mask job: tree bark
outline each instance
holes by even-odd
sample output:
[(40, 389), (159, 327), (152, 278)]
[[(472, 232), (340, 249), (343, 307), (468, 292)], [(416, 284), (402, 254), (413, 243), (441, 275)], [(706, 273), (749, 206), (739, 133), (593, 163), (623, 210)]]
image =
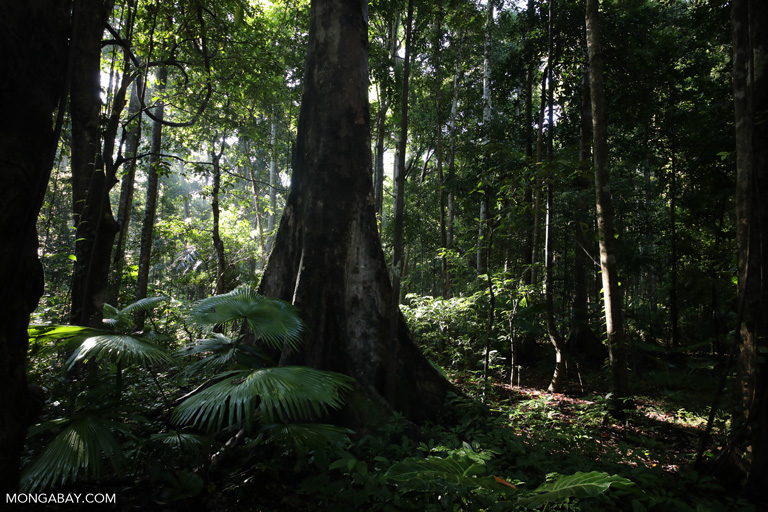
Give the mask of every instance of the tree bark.
[(113, 173), (106, 170), (101, 150), (101, 127), (100, 67), (102, 35), (113, 4), (113, 0), (82, 0), (74, 4), (73, 29), (77, 33), (72, 64), (72, 83), (70, 97), (71, 102), (73, 207), (76, 232), (75, 261), (71, 294), (72, 300), (71, 320), (73, 324), (100, 327), (103, 307), (107, 297), (110, 259), (114, 240), (118, 227), (111, 210), (109, 191), (117, 182)]
[(276, 118), (273, 115), (271, 123), (270, 148), (269, 180), (270, 184), (269, 195), (269, 209), (267, 227), (268, 234), (267, 249), (268, 253), (271, 252), (275, 235), (274, 231), (276, 226), (277, 194), (277, 190), (279, 179), (279, 172), (277, 162), (278, 155), (277, 152), (277, 132), (278, 126)]
[[(26, 364), (29, 318), (43, 292), (43, 270), (37, 254), (38, 243), (36, 223), (54, 162), (62, 112), (68, 45), (68, 16), (65, 3), (48, 0), (30, 0), (26, 2), (3, 2), (0, 8), (0, 52), (3, 56), (5, 77), (0, 83), (0, 209), (0, 280), (3, 284), (0, 290), (0, 458), (0, 497), (18, 491), (20, 461), (27, 429), (44, 401), (33, 399), (26, 383)], [(60, 116), (54, 129), (54, 114), (58, 107)]]
[[(482, 97), (483, 109), (483, 131), (485, 140), (490, 142), (491, 134), (492, 101), (491, 92), (491, 65), (490, 56), (492, 41), (493, 14), (494, 10), (492, 1), (488, 1), (486, 7), (486, 18), (484, 48), (483, 75), (483, 93)], [(478, 276), (488, 274), (488, 254), (489, 250), (487, 236), (487, 231), (489, 202), (487, 186), (483, 181), (481, 188), (478, 222), (477, 252), (476, 267)]]
[[(147, 297), (154, 229), (157, 208), (158, 192), (162, 147), (162, 134), (164, 114), (164, 102), (160, 99), (160, 104), (156, 106), (154, 114), (156, 118), (153, 124), (149, 163), (148, 164), (145, 209), (141, 233), (141, 240), (137, 281), (135, 297), (136, 302)], [(167, 70), (166, 66), (160, 66), (157, 73), (157, 86), (154, 94), (162, 97), (166, 87), (167, 75)], [(147, 311), (141, 310), (135, 314), (135, 325), (138, 330), (143, 330)]]
[[(583, 221), (583, 217), (574, 218), (574, 231), (573, 235), (574, 255), (572, 310), (569, 338), (567, 344), (569, 353), (581, 362), (602, 362), (603, 348), (589, 325), (589, 297), (590, 275), (594, 274), (591, 252), (594, 244), (593, 239), (591, 228)], [(589, 210), (586, 193), (591, 187), (589, 180), (586, 176), (586, 172), (591, 166), (592, 127), (591, 104), (588, 69), (585, 70), (582, 80), (581, 103), (581, 119), (579, 149), (579, 171), (573, 185), (578, 190), (576, 211), (580, 214)]]
[[(553, 183), (553, 178), (551, 170), (546, 183), (545, 242), (545, 292), (546, 314), (546, 326), (549, 339), (555, 350), (555, 366), (552, 378), (547, 392), (554, 393), (559, 393), (563, 391), (566, 369), (565, 342), (556, 327), (554, 305), (554, 260), (552, 243), (554, 226), (552, 221), (554, 204)], [(549, 4), (548, 39), (547, 94), (548, 115), (547, 146), (547, 160), (551, 165), (553, 161), (554, 126), (554, 85), (553, 81), (554, 53), (554, 22), (553, 18), (554, 0), (550, 0)]]
[[(338, 371), (353, 376), (357, 384), (338, 420), (361, 430), (376, 428), (393, 408), (415, 420), (435, 418), (444, 406), (445, 394), (450, 386), (429, 364), (413, 342), (403, 317), (398, 313), (398, 359), (391, 359), (389, 328), (392, 311), (392, 290), (377, 230), (371, 180), (370, 119), (368, 103), (367, 1), (313, 0), (311, 4), (309, 38), (292, 184), (271, 257), (260, 287), (261, 294), (293, 302), (308, 327), (301, 353), (284, 352), (280, 363), (302, 363), (313, 367)], [(392, 364), (395, 368), (394, 392), (385, 402), (386, 383)]]
[[(401, 120), (398, 148), (393, 182), (394, 188), (393, 220), (394, 230), (392, 273), (393, 300), (392, 311), (399, 310), (401, 284), (404, 272), (404, 263), (403, 259), (404, 247), (403, 233), (404, 215), (404, 190), (407, 171), (406, 164), (409, 100), (410, 56), (412, 40), (413, 10), (413, 0), (409, 0), (405, 27), (406, 35), (404, 54), (404, 63), (401, 96)], [(396, 315), (391, 315), (393, 322), (389, 332), (393, 338), (397, 338), (397, 330)], [(397, 350), (395, 345), (392, 350)]]
[(125, 160), (127, 168), (122, 179), (117, 216), (119, 230), (112, 260), (113, 265), (111, 289), (109, 295), (110, 304), (117, 306), (119, 302), (120, 292), (122, 285), (122, 274), (125, 263), (125, 243), (128, 235), (134, 194), (135, 176), (138, 149), (141, 135), (141, 123), (142, 117), (138, 95), (139, 87), (134, 80), (129, 106), (128, 119), (129, 124), (125, 138)]
[(613, 393), (617, 401), (629, 397), (629, 385), (626, 342), (622, 316), (621, 295), (618, 288), (616, 253), (613, 223), (614, 217), (610, 186), (610, 174), (608, 164), (607, 122), (604, 87), (604, 65), (600, 40), (599, 17), (599, 0), (587, 0), (586, 15), (586, 29), (590, 68), (590, 83), (593, 124), (593, 144), (597, 215), (607, 340)]
[(219, 198), (221, 186), (221, 172), (220, 163), (225, 147), (225, 142), (223, 139), (220, 153), (214, 153), (212, 144), (211, 158), (213, 163), (213, 180), (211, 206), (213, 219), (212, 236), (212, 241), (216, 256), (217, 268), (215, 286), (215, 295), (227, 293), (226, 271), (227, 267), (224, 243), (220, 236), (220, 213)]
[(768, 107), (768, 3), (757, 0), (733, 0), (732, 5), (732, 21), (734, 44), (733, 72), (737, 166), (736, 198), (739, 313), (739, 336), (737, 340), (737, 368), (739, 400), (736, 429), (742, 431), (749, 449), (740, 449), (736, 453), (745, 453), (748, 472), (744, 489), (745, 495), (756, 503), (764, 502), (765, 484), (768, 480), (768, 362), (764, 353), (768, 345), (768, 287), (764, 279), (768, 272), (768, 203), (765, 199), (768, 192), (768, 123), (764, 122)]
[(442, 32), (443, 10), (442, 0), (438, 4), (437, 23), (433, 45), (435, 73), (435, 111), (437, 120), (435, 133), (436, 141), (435, 157), (438, 178), (437, 182), (439, 203), (439, 223), (441, 256), (441, 284), (440, 288), (442, 297), (447, 297), (449, 285), (448, 268), (448, 262), (446, 252), (447, 248), (446, 211), (446, 185), (444, 177), (443, 163), (444, 157), (442, 106), (441, 100), (442, 80), (440, 57), (440, 49), (442, 45)]

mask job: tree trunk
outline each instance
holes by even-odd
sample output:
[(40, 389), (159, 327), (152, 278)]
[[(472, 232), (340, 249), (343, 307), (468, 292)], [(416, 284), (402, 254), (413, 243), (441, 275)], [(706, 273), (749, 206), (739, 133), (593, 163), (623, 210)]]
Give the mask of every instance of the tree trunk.
[[(565, 344), (557, 329), (555, 320), (554, 301), (554, 261), (552, 244), (553, 236), (553, 209), (554, 205), (553, 192), (553, 177), (550, 171), (546, 186), (545, 251), (545, 290), (546, 324), (548, 336), (555, 350), (555, 367), (548, 391), (552, 393), (559, 393), (563, 391), (566, 369)], [(554, 56), (554, 27), (553, 16), (554, 0), (550, 0), (549, 4), (548, 39), (547, 94), (548, 115), (547, 138), (547, 160), (551, 164), (553, 160), (554, 122), (554, 89), (553, 78)]]
[[(493, 14), (494, 10), (492, 1), (488, 1), (486, 7), (486, 19), (484, 49), (483, 76), (483, 93), (482, 97), (483, 107), (483, 131), (485, 140), (490, 142), (491, 134), (492, 102), (491, 91), (491, 66), (490, 57), (492, 41)], [(481, 187), (481, 192), (478, 221), (477, 258), (476, 264), (478, 276), (488, 273), (488, 248), (487, 232), (489, 200), (487, 187), (484, 182)]]
[(440, 57), (440, 49), (442, 45), (442, 32), (443, 6), (441, 0), (438, 5), (437, 24), (435, 32), (434, 51), (435, 81), (435, 111), (437, 120), (435, 133), (436, 141), (435, 157), (438, 178), (437, 182), (439, 203), (439, 223), (441, 256), (441, 277), (440, 281), (441, 296), (445, 298), (448, 294), (448, 261), (446, 253), (447, 248), (446, 211), (446, 186), (443, 167), (444, 156), (442, 106), (441, 100), (442, 80)]
[[(448, 169), (448, 181), (451, 182), (455, 178), (456, 128), (456, 123), (459, 95), (459, 91), (462, 72), (461, 59), (463, 36), (460, 31), (458, 36), (459, 44), (453, 82), (453, 96), (450, 117), (448, 122), (449, 144)], [(446, 247), (453, 250), (454, 242), (454, 222), (456, 209), (455, 200), (455, 196), (452, 185), (448, 190), (447, 199), (446, 240)]]
[[(293, 302), (307, 326), (303, 350), (299, 353), (284, 352), (281, 363), (302, 363), (313, 367), (338, 371), (353, 376), (357, 383), (339, 420), (362, 430), (376, 428), (394, 408), (414, 420), (433, 418), (445, 407), (445, 394), (450, 386), (429, 364), (413, 342), (403, 317), (398, 313), (398, 359), (392, 359), (389, 331), (393, 299), (384, 256), (378, 235), (372, 193), (367, 58), (367, 1), (313, 0), (311, 4), (309, 38), (292, 185), (278, 232), (274, 249), (260, 287), (261, 294)], [(395, 367), (394, 393), (384, 401), (390, 367)]]
[[(162, 146), (162, 122), (164, 118), (164, 102), (160, 99), (160, 104), (156, 106), (154, 114), (156, 118), (153, 124), (149, 163), (148, 168), (145, 210), (142, 227), (138, 272), (135, 298), (136, 302), (147, 297), (154, 229), (157, 206)], [(166, 88), (167, 70), (166, 66), (160, 66), (157, 73), (157, 85), (154, 94), (162, 96)], [(135, 325), (138, 330), (143, 330), (146, 311), (140, 310), (135, 315)]]
[(30, 315), (34, 311), (43, 292), (43, 270), (37, 255), (37, 239), (36, 220), (42, 205), (55, 156), (60, 124), (53, 128), (55, 110), (59, 109), (59, 122), (62, 118), (65, 71), (67, 59), (68, 17), (64, 3), (47, 0), (30, 0), (26, 2), (3, 2), (0, 8), (0, 52), (3, 56), (5, 77), (0, 83), (0, 209), (0, 322), (0, 478), (0, 497), (18, 491), (20, 461), (28, 425), (35, 420), (44, 400), (31, 395), (26, 382), (27, 331)]
[(122, 179), (117, 217), (119, 230), (112, 260), (113, 264), (111, 289), (109, 295), (110, 304), (117, 306), (119, 304), (120, 290), (122, 286), (122, 274), (125, 263), (125, 243), (128, 236), (133, 202), (138, 149), (141, 135), (141, 124), (142, 118), (138, 94), (139, 88), (135, 80), (132, 89), (128, 115), (129, 125), (125, 139), (125, 161), (128, 167)]
[(386, 131), (386, 116), (389, 106), (388, 101), (382, 97), (377, 118), (376, 139), (376, 145), (373, 178), (374, 190), (374, 203), (377, 216), (380, 220), (383, 215), (384, 189), (384, 179), (385, 175), (384, 164), (385, 141)]
[(669, 198), (670, 246), (670, 281), (669, 306), (671, 333), (671, 343), (674, 348), (680, 346), (679, 333), (679, 319), (677, 290), (678, 282), (678, 261), (677, 241), (676, 218), (676, 206), (677, 188), (676, 183), (677, 173), (676, 156), (674, 146), (671, 151), (671, 164), (669, 188), (670, 200)]
[[(590, 227), (585, 223), (582, 216), (574, 219), (574, 256), (572, 313), (569, 338), (567, 344), (569, 353), (580, 362), (603, 362), (603, 346), (593, 332), (589, 323), (589, 296), (590, 276), (594, 274), (591, 251), (595, 242), (589, 242), (595, 238), (587, 233), (593, 234)], [(581, 119), (579, 149), (579, 172), (573, 184), (578, 193), (576, 211), (580, 214), (589, 211), (586, 194), (591, 185), (585, 173), (591, 166), (592, 126), (591, 105), (588, 68), (586, 69), (582, 80), (581, 103)]]
[(223, 294), (227, 292), (226, 273), (227, 266), (224, 246), (223, 241), (220, 236), (220, 214), (219, 197), (221, 185), (221, 174), (220, 161), (224, 151), (225, 144), (223, 139), (221, 151), (217, 154), (212, 150), (211, 157), (213, 164), (213, 180), (211, 206), (213, 219), (212, 236), (212, 241), (216, 255), (217, 267), (215, 286), (215, 295)]
[(107, 297), (110, 259), (114, 240), (118, 227), (111, 210), (109, 191), (117, 182), (113, 173), (106, 170), (101, 152), (101, 134), (100, 111), (101, 107), (100, 74), (101, 45), (102, 35), (113, 4), (113, 0), (83, 0), (76, 3), (72, 30), (78, 32), (74, 45), (72, 68), (71, 104), (72, 146), (71, 160), (72, 164), (73, 205), (76, 232), (75, 261), (71, 294), (72, 300), (71, 320), (73, 324), (100, 327), (103, 307)]
[(629, 386), (626, 343), (622, 315), (621, 295), (618, 288), (617, 266), (613, 222), (613, 208), (610, 187), (610, 175), (608, 165), (607, 124), (604, 87), (604, 66), (600, 40), (598, 9), (600, 0), (587, 0), (586, 17), (586, 29), (590, 68), (590, 85), (592, 105), (593, 129), (593, 142), (597, 214), (607, 341), (608, 346), (612, 386), (615, 398), (619, 400), (629, 397)]
[(269, 201), (269, 209), (267, 227), (268, 234), (267, 251), (271, 252), (275, 236), (277, 200), (277, 190), (279, 179), (279, 172), (277, 162), (278, 155), (277, 152), (277, 132), (278, 126), (276, 118), (273, 116), (271, 123), (270, 148), (269, 182), (270, 182)]
[(764, 356), (768, 345), (768, 288), (764, 279), (768, 272), (768, 204), (765, 199), (768, 193), (768, 124), (764, 121), (768, 108), (768, 3), (757, 0), (733, 0), (732, 5), (732, 19), (734, 43), (734, 83), (737, 171), (736, 197), (739, 311), (739, 335), (737, 343), (737, 372), (740, 396), (736, 429), (742, 431), (750, 449), (739, 449), (736, 453), (745, 453), (748, 473), (744, 490), (746, 496), (756, 503), (764, 503), (765, 485), (768, 480), (768, 359)]

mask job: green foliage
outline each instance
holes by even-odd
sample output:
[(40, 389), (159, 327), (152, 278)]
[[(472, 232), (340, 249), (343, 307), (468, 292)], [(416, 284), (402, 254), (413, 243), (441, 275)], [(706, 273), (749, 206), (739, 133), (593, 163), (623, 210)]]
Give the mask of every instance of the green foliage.
[(351, 389), (351, 378), (305, 367), (286, 366), (226, 372), (213, 377), (217, 382), (193, 395), (174, 409), (172, 420), (180, 426), (193, 425), (210, 432), (219, 431), (224, 426), (228, 428), (251, 428), (257, 408), (267, 422), (309, 419), (315, 416), (321, 416), (331, 408), (339, 408), (342, 404), (342, 391)]
[[(120, 469), (123, 456), (123, 451), (113, 432), (124, 430), (125, 427), (114, 421), (95, 416), (88, 416), (50, 422), (46, 427), (65, 425), (61, 431), (36, 460), (25, 469), (21, 478), (23, 492), (35, 492), (77, 481), (78, 477), (86, 477), (99, 478), (105, 474), (104, 463), (106, 458), (115, 471)], [(38, 428), (30, 433), (30, 437), (43, 429)]]
[(384, 477), (397, 482), (402, 489), (426, 489), (430, 490), (460, 487), (481, 488), (499, 491), (508, 491), (514, 487), (503, 479), (489, 475), (486, 464), (491, 458), (491, 454), (478, 451), (465, 442), (460, 449), (450, 451), (445, 457), (431, 456), (424, 458), (408, 458), (392, 465), (385, 473)]
[[(59, 351), (72, 351), (62, 368), (67, 371), (61, 378), (72, 381), (67, 416), (49, 420), (34, 428), (31, 432), (57, 434), (24, 473), (25, 489), (43, 490), (85, 479), (99, 479), (124, 468), (124, 459), (169, 451), (196, 465), (208, 456), (214, 444), (211, 437), (188, 430), (194, 427), (212, 436), (226, 429), (252, 428), (257, 420), (262, 428), (259, 439), (304, 450), (325, 444), (339, 444), (350, 432), (330, 425), (302, 424), (298, 422), (316, 420), (329, 411), (342, 406), (344, 393), (351, 389), (352, 379), (343, 375), (302, 367), (267, 367), (268, 361), (259, 348), (214, 332), (211, 337), (176, 353), (200, 359), (177, 374), (177, 380), (165, 383), (178, 395), (189, 378), (206, 377), (204, 384), (173, 408), (167, 399), (157, 406), (153, 401), (133, 404), (129, 400), (138, 391), (111, 393), (106, 381), (96, 377), (103, 371), (116, 372), (116, 382), (126, 381), (141, 388), (136, 376), (123, 373), (132, 366), (144, 366), (163, 397), (166, 393), (154, 372), (176, 360), (161, 347), (147, 340), (151, 333), (132, 333), (134, 312), (150, 310), (168, 298), (161, 297), (141, 300), (121, 310), (110, 306), (105, 307), (105, 322), (113, 331), (67, 326), (31, 326), (29, 332), (39, 358), (56, 356)], [(248, 286), (229, 293), (203, 300), (192, 306), (191, 315), (196, 323), (209, 325), (245, 320), (258, 337), (274, 347), (297, 347), (304, 327), (293, 308), (281, 302), (259, 296)], [(205, 489), (200, 475), (182, 467), (173, 473), (159, 472), (165, 486), (162, 500), (184, 499), (200, 493)], [(149, 422), (146, 416), (154, 416), (151, 407), (155, 407), (183, 430), (168, 430), (166, 424)], [(104, 461), (110, 461), (110, 472), (105, 468)], [(144, 431), (143, 438), (133, 434)]]
[(517, 500), (517, 504), (529, 508), (538, 508), (548, 504), (553, 504), (563, 502), (571, 498), (591, 498), (607, 492), (610, 487), (629, 489), (634, 489), (635, 484), (626, 478), (615, 475), (611, 476), (605, 473), (593, 471), (588, 473), (578, 472), (572, 475), (551, 475), (548, 481), (532, 491), (530, 496)]
[(284, 343), (293, 350), (297, 350), (304, 327), (293, 306), (284, 302), (265, 298), (258, 295), (252, 287), (246, 285), (238, 288), (231, 292), (199, 301), (192, 309), (190, 314), (193, 320), (199, 324), (210, 325), (220, 324), (236, 320), (245, 319), (253, 333), (263, 341), (276, 348), (282, 348)]

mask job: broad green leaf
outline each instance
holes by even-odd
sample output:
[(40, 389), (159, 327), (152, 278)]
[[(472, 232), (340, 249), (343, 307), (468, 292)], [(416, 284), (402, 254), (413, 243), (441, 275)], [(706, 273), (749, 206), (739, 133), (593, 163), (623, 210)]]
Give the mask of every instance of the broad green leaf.
[(635, 485), (632, 481), (617, 475), (612, 476), (602, 472), (594, 471), (587, 473), (578, 472), (572, 475), (558, 475), (554, 481), (544, 483), (534, 490), (535, 495), (519, 499), (514, 503), (530, 508), (535, 508), (552, 503), (559, 503), (568, 498), (583, 498), (594, 497), (604, 493), (612, 486), (627, 489), (631, 488)]

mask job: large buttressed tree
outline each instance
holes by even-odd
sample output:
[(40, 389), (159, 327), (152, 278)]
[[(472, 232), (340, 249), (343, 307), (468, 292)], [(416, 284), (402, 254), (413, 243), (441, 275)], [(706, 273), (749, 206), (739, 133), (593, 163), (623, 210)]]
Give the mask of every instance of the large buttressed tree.
[[(270, 259), (259, 290), (262, 294), (291, 302), (298, 308), (308, 330), (301, 353), (283, 353), (282, 361), (345, 373), (357, 379), (356, 389), (349, 398), (343, 422), (358, 428), (377, 425), (389, 411), (396, 410), (417, 421), (434, 417), (443, 405), (449, 384), (435, 371), (412, 341), (403, 317), (391, 307), (392, 290), (377, 230), (371, 173), (370, 124), (368, 97), (367, 0), (313, 0), (311, 4), (309, 39), (291, 189)], [(390, 336), (391, 315), (397, 315), (397, 336)]]
[(41, 207), (53, 163), (58, 134), (54, 117), (63, 90), (67, 49), (67, 23), (66, 2), (51, 0), (30, 0), (26, 2), (5, 1), (0, 8), (0, 52), (3, 56), (5, 78), (0, 83), (0, 217), (0, 355), (0, 495), (16, 491), (18, 485), (20, 460), (28, 424), (34, 417), (35, 400), (31, 400), (26, 381), (27, 330), (30, 314), (36, 308), (43, 291), (43, 274), (37, 251), (36, 219)]

